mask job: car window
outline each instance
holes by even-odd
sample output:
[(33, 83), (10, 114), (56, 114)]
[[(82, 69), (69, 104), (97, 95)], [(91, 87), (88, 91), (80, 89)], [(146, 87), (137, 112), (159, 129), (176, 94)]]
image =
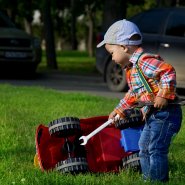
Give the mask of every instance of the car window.
[(167, 15), (166, 11), (156, 10), (152, 11), (148, 11), (137, 17), (134, 17), (132, 21), (135, 22), (143, 34), (144, 33), (149, 33), (153, 34), (158, 33), (161, 31), (161, 26), (163, 22), (164, 19)]
[(175, 36), (181, 37), (185, 37), (185, 13), (181, 12), (174, 12), (174, 13), (170, 15), (166, 30), (166, 35)]

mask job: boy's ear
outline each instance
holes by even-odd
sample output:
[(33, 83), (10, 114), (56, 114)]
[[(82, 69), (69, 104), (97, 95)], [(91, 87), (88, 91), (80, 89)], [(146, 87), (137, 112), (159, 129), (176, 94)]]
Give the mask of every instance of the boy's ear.
[(128, 52), (128, 47), (124, 45), (121, 45), (121, 46), (125, 53)]

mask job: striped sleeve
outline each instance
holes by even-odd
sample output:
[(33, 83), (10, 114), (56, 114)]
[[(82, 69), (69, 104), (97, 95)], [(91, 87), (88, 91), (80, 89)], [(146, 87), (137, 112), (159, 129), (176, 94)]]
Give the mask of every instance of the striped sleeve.
[[(175, 98), (176, 82), (176, 73), (174, 68), (169, 64), (162, 60), (159, 56), (155, 55), (155, 57), (147, 56), (144, 57), (143, 59), (145, 59), (141, 62), (141, 66), (142, 70), (143, 71), (145, 76), (149, 78), (152, 78), (158, 81), (158, 88), (156, 96), (159, 96), (168, 99), (173, 99)], [(155, 88), (154, 90), (153, 88), (154, 92), (156, 92)]]
[(130, 89), (125, 95), (123, 99), (121, 99), (119, 104), (118, 105), (115, 109), (116, 113), (117, 112), (123, 113), (124, 111), (125, 110), (129, 108), (133, 107), (133, 106), (136, 102), (137, 99), (135, 93), (133, 93)]
[(175, 97), (176, 80), (176, 74), (175, 70), (171, 65), (166, 63), (162, 63), (160, 66), (159, 70), (160, 72), (160, 84), (159, 82), (160, 86), (159, 91), (156, 95), (167, 99), (174, 99)]

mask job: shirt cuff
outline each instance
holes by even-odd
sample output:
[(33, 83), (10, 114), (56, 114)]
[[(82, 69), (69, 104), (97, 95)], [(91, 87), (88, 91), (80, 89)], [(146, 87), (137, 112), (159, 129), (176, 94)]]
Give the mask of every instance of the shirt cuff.
[(124, 109), (121, 107), (117, 107), (113, 110), (122, 118), (125, 118), (126, 117), (124, 113)]

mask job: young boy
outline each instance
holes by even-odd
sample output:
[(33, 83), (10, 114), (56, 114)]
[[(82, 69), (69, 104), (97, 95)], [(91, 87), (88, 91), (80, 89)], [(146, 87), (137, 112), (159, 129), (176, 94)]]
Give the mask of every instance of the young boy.
[[(134, 104), (138, 101), (142, 101), (146, 102), (150, 101), (154, 103), (154, 106), (144, 106), (141, 110), (143, 114), (143, 119), (145, 119), (145, 125), (139, 141), (140, 154), (140, 161), (144, 179), (154, 180), (164, 182), (168, 181), (169, 178), (168, 173), (168, 151), (172, 137), (180, 130), (182, 118), (182, 113), (180, 105), (168, 104), (176, 99), (175, 88), (176, 90), (176, 74), (174, 68), (163, 60), (160, 56), (144, 52), (143, 48), (141, 48), (142, 40), (142, 36), (137, 26), (133, 23), (124, 19), (114, 23), (107, 31), (102, 42), (97, 45), (97, 47), (105, 46), (106, 50), (112, 55), (112, 60), (124, 69), (125, 69), (127, 82), (128, 82), (129, 90), (114, 110), (108, 117), (114, 119), (117, 114), (124, 119), (124, 110), (134, 107)], [(148, 92), (146, 87), (139, 76), (136, 64), (138, 65), (143, 75), (152, 91), (152, 93)]]

